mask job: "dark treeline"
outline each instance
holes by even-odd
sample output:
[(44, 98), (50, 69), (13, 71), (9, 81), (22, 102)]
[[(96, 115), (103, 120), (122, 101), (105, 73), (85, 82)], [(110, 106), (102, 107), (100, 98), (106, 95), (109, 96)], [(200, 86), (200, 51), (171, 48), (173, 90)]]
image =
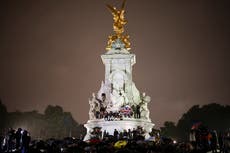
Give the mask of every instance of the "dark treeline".
[(75, 121), (72, 116), (70, 112), (64, 112), (61, 106), (54, 106), (48, 105), (43, 114), (36, 111), (22, 112), (18, 111), (14, 112), (8, 112), (4, 104), (3, 104), (0, 99), (0, 122), (1, 120), (0, 129), (0, 135), (4, 135), (7, 132), (8, 128), (12, 128), (16, 130), (18, 129), (16, 128), (21, 128), (26, 130), (30, 132), (32, 138), (40, 139), (55, 138), (62, 138), (71, 136), (80, 138), (79, 137), (86, 132), (83, 126)]
[(183, 140), (188, 140), (189, 134), (191, 128), (194, 124), (199, 123), (206, 127), (208, 129), (212, 130), (216, 130), (219, 134), (224, 132), (228, 130), (230, 130), (230, 106), (228, 105), (224, 106), (219, 104), (213, 103), (211, 104), (205, 105), (203, 106), (195, 105), (188, 110), (179, 120), (177, 124), (173, 122), (168, 121), (164, 123), (164, 127), (161, 127), (161, 134), (170, 137), (180, 140), (185, 141)]

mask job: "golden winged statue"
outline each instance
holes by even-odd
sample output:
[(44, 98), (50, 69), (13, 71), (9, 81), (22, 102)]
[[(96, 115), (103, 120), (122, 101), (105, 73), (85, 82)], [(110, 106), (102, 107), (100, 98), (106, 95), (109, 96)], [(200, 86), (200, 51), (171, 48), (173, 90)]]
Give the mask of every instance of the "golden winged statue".
[(126, 0), (124, 0), (122, 4), (121, 9), (117, 9), (116, 7), (113, 7), (107, 4), (107, 7), (111, 12), (113, 16), (114, 23), (113, 24), (113, 29), (115, 33), (114, 35), (110, 35), (109, 38), (108, 43), (106, 49), (106, 50), (110, 50), (111, 48), (112, 43), (117, 39), (119, 39), (125, 44), (125, 48), (128, 50), (130, 50), (130, 48), (129, 35), (123, 35), (124, 31), (124, 25), (128, 23), (127, 22), (125, 19), (125, 15), (124, 17), (125, 11), (125, 6)]

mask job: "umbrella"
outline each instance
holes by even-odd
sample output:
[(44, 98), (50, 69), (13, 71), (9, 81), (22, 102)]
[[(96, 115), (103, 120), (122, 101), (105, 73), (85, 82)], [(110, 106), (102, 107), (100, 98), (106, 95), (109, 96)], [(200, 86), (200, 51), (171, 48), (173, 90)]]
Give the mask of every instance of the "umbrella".
[(114, 147), (120, 149), (120, 148), (124, 148), (127, 144), (127, 141), (123, 140), (121, 140), (117, 141), (114, 145)]

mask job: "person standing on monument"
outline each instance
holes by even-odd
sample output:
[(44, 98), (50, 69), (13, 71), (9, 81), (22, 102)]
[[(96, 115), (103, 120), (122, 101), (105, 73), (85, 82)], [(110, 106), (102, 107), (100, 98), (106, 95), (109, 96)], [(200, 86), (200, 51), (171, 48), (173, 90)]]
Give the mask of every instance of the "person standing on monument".
[(136, 109), (135, 105), (133, 105), (131, 106), (133, 113), (135, 119), (136, 117)]
[(137, 105), (136, 108), (136, 118), (140, 119), (141, 116), (140, 105)]

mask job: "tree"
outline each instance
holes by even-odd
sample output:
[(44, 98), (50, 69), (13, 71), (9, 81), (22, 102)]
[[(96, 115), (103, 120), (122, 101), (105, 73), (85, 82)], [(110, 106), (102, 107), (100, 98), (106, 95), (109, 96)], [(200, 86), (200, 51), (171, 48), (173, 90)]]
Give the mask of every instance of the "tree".
[(63, 111), (62, 107), (58, 106), (53, 106), (49, 105), (45, 110), (45, 114), (44, 114), (46, 122), (46, 126), (45, 127), (46, 137), (51, 137), (58, 138), (70, 136), (74, 136), (79, 137), (80, 135), (80, 133), (76, 133), (80, 130), (77, 131), (76, 129), (80, 128), (79, 124), (74, 120), (71, 113), (69, 112), (63, 112)]
[(177, 124), (178, 133), (178, 137), (182, 139), (183, 140), (188, 140), (188, 136), (189, 136), (190, 129), (194, 122), (200, 120), (199, 114), (200, 112), (200, 107), (199, 105), (195, 105), (193, 106), (185, 113), (183, 115), (179, 120)]
[(177, 127), (177, 128), (179, 132), (179, 137), (180, 137), (184, 140), (188, 140), (189, 132), (191, 128), (194, 123), (201, 122), (202, 124), (210, 129), (216, 130), (220, 132), (220, 131), (224, 131), (228, 129), (230, 126), (229, 117), (230, 119), (230, 106), (225, 106), (218, 104), (214, 103), (210, 103), (212, 104), (205, 105), (201, 107), (198, 105), (196, 105), (190, 108), (187, 113), (184, 114), (178, 122)]
[(62, 116), (63, 115), (63, 111), (62, 107), (58, 106), (54, 106), (48, 105), (46, 109), (45, 110), (45, 116), (48, 118)]
[(178, 134), (177, 128), (174, 122), (169, 121), (165, 121), (167, 122), (164, 122), (164, 127), (161, 127), (161, 135), (164, 136), (173, 138), (177, 138), (178, 136), (177, 132)]
[[(16, 112), (7, 112), (6, 107), (0, 102), (0, 118), (1, 122), (0, 127), (0, 132), (3, 132), (3, 129), (10, 127), (14, 128), (15, 129), (19, 128), (19, 127), (23, 129), (28, 130), (33, 138), (40, 138), (45, 139), (53, 137), (54, 138), (61, 138), (70, 136), (79, 137), (81, 133), (85, 133), (85, 128), (81, 125), (78, 124), (73, 118), (71, 113), (69, 112), (64, 112), (61, 106), (52, 106), (50, 105), (45, 109), (44, 114), (42, 114), (35, 110), (26, 112), (14, 111)], [(6, 121), (8, 122), (3, 122)]]

